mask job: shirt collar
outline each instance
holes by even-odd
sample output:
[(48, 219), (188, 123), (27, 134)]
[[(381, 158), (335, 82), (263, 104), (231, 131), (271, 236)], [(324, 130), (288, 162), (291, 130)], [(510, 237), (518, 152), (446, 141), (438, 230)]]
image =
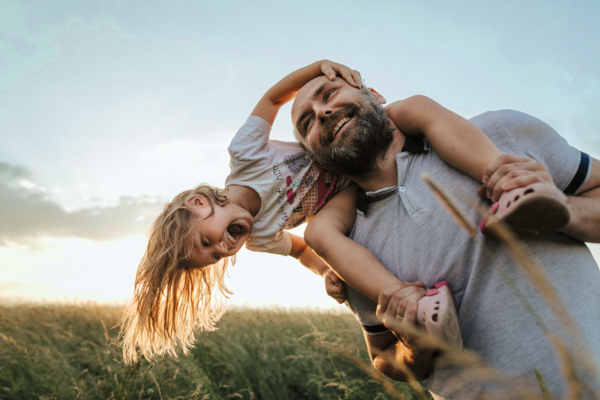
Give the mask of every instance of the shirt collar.
[[(397, 187), (389, 187), (391, 188), (386, 188), (373, 192), (366, 193), (362, 188), (358, 188), (356, 193), (357, 195), (357, 209), (366, 215), (366, 204), (382, 200), (391, 196), (397, 192)], [(405, 136), (405, 140), (403, 145), (402, 152), (421, 152), (427, 150), (427, 144), (425, 139), (412, 136)]]

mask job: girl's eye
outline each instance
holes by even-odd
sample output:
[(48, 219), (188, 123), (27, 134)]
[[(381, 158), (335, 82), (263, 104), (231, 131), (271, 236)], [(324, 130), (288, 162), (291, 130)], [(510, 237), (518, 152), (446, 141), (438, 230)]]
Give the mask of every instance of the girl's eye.
[(203, 239), (202, 239), (201, 243), (203, 247), (209, 247), (208, 243)]
[(216, 260), (217, 261), (219, 261), (221, 258), (221, 256), (217, 254), (215, 254), (214, 257)]

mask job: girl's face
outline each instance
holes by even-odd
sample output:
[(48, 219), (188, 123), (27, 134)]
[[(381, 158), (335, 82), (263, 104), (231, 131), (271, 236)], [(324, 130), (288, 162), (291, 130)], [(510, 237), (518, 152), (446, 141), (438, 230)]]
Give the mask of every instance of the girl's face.
[(193, 244), (190, 262), (192, 268), (201, 268), (215, 263), (224, 257), (232, 256), (238, 252), (248, 237), (254, 222), (252, 215), (245, 209), (234, 203), (230, 202), (224, 206), (214, 205), (214, 214), (203, 220), (211, 211), (210, 203), (203, 195), (197, 195), (187, 200), (186, 204), (195, 212), (197, 217), (190, 238)]

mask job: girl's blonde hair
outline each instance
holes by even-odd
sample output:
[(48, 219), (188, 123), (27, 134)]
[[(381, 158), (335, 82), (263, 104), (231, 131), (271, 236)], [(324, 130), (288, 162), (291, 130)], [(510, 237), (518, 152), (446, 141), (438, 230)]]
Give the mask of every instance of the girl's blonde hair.
[(215, 264), (196, 269), (190, 268), (189, 263), (193, 245), (189, 237), (196, 220), (196, 214), (186, 205), (186, 201), (193, 196), (201, 195), (208, 199), (212, 211), (205, 218), (213, 216), (215, 206), (224, 206), (228, 201), (222, 190), (208, 185), (201, 185), (195, 189), (182, 192), (170, 203), (166, 204), (162, 212), (153, 224), (146, 252), (142, 258), (136, 274), (134, 298), (122, 317), (119, 336), (123, 350), (124, 362), (129, 363), (137, 361), (138, 356), (136, 346), (140, 349), (141, 355), (148, 359), (158, 355), (168, 354), (176, 356), (176, 346), (180, 346), (186, 355), (195, 342), (194, 331), (197, 327), (207, 331), (214, 331), (216, 323), (226, 310), (222, 299), (212, 295), (215, 288), (225, 297), (232, 293), (225, 287), (224, 280), (228, 259), (224, 258)]

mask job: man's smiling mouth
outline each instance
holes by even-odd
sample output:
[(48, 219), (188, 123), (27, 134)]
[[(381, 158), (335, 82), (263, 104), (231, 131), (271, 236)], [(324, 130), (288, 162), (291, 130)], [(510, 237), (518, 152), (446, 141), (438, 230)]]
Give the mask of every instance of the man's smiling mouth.
[(337, 134), (340, 130), (351, 118), (349, 117), (345, 117), (341, 119), (334, 128), (331, 135), (331, 141), (335, 140)]

